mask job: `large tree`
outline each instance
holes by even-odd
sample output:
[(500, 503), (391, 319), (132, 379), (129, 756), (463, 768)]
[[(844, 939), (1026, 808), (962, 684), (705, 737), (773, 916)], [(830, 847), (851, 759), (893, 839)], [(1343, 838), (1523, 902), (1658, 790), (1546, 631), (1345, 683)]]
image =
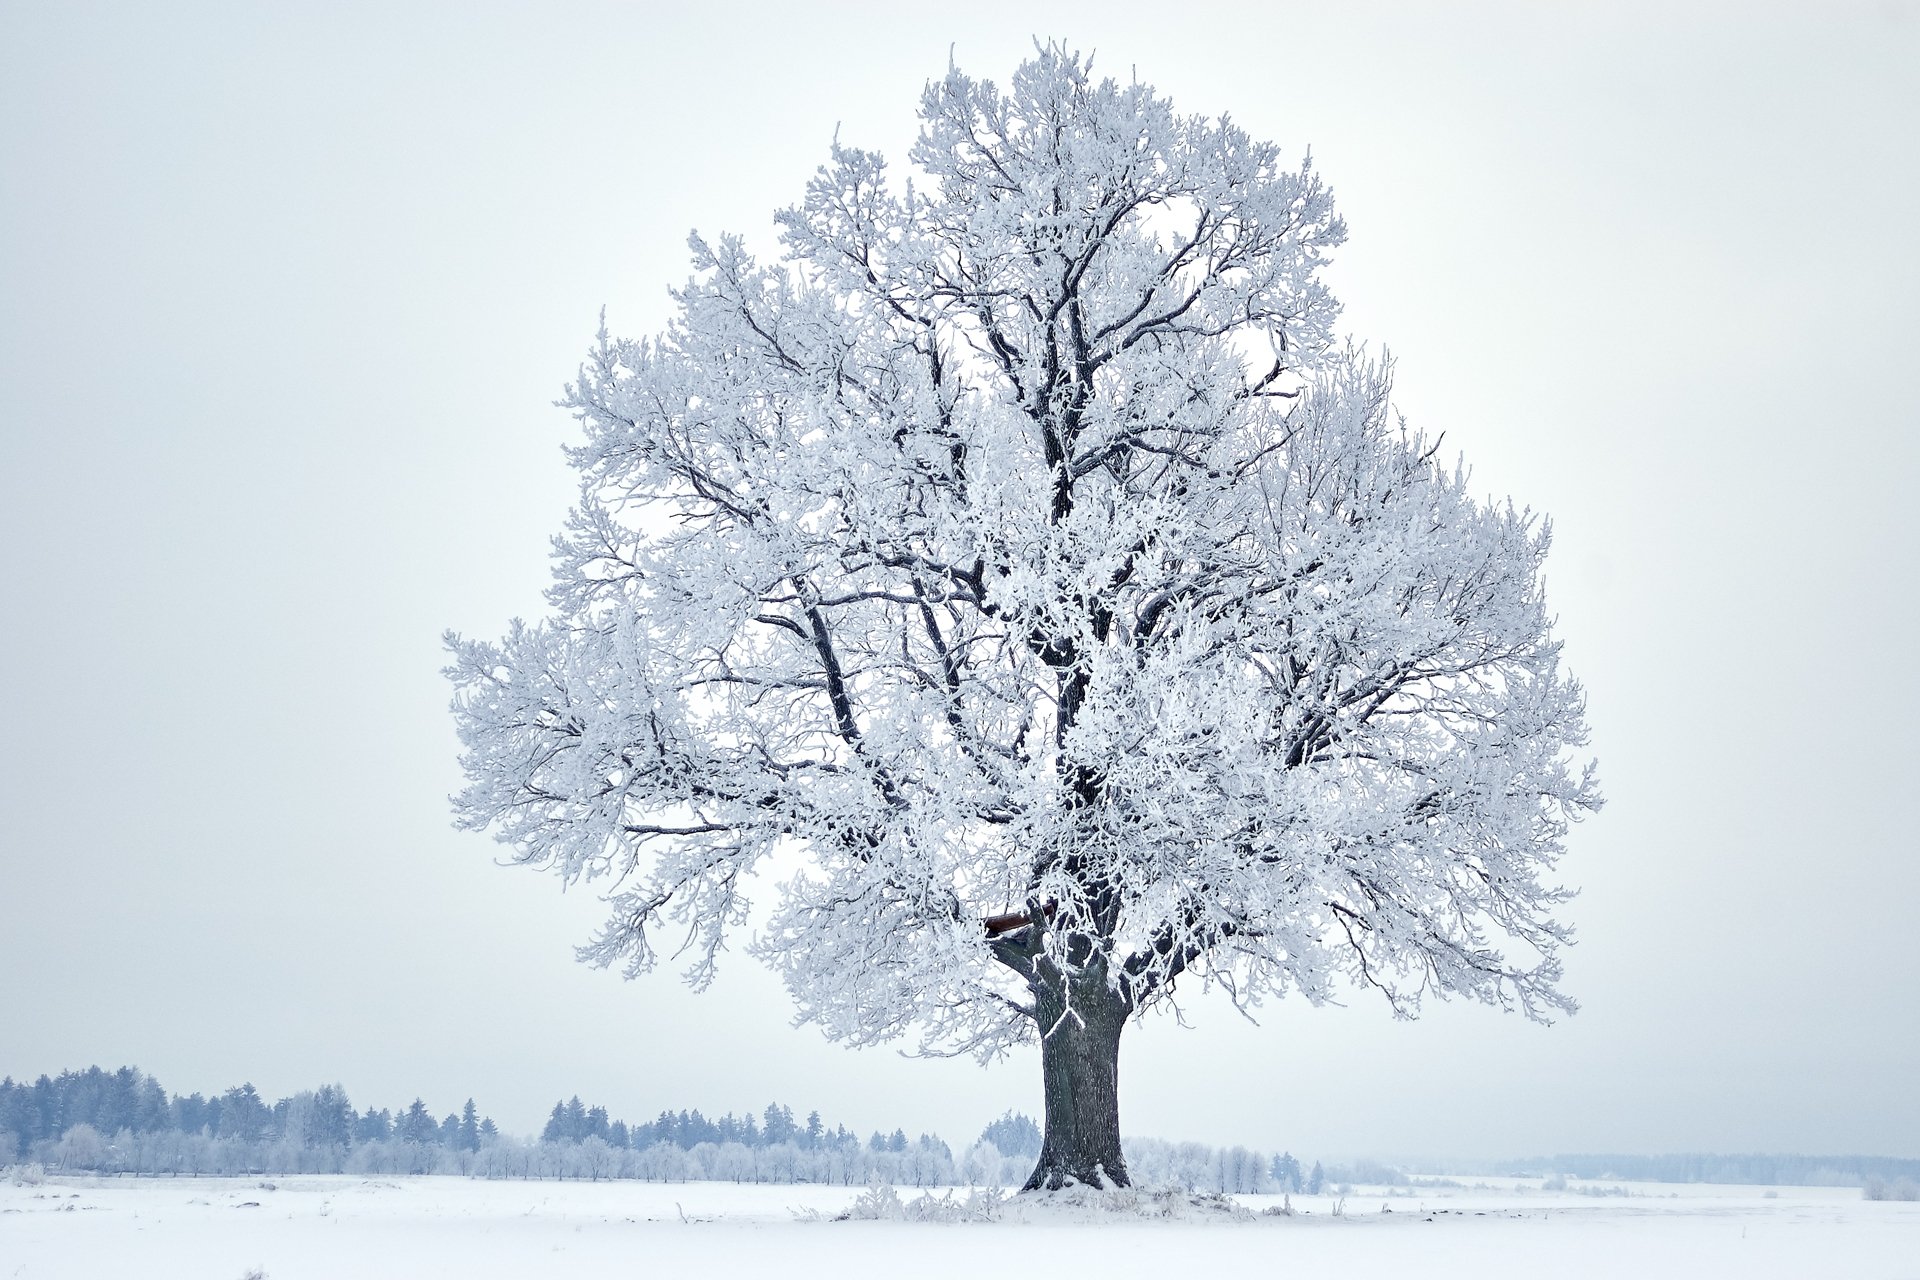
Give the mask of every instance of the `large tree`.
[(1390, 366), (1335, 337), (1336, 305), (1317, 274), (1345, 230), (1317, 173), (1226, 121), (1180, 116), (1146, 86), (1097, 80), (1083, 58), (1047, 48), (1001, 89), (954, 71), (925, 89), (911, 182), (890, 183), (880, 156), (836, 145), (799, 205), (778, 214), (782, 255), (762, 262), (738, 238), (692, 239), (696, 270), (665, 333), (638, 342), (601, 335), (564, 400), (582, 424), (580, 500), (557, 544), (550, 617), (494, 644), (449, 637), (467, 787), (455, 801), (462, 825), (492, 830), (520, 862), (606, 885), (613, 915), (582, 957), (636, 974), (653, 968), (664, 929), (702, 987), (726, 936), (747, 921), (749, 886), (778, 887), (753, 949), (782, 973), (804, 1019), (854, 1045), (914, 1036), (921, 1052), (992, 1055), (1040, 1042), (1046, 1135), (1029, 1187), (1126, 1180), (1116, 1104), (1121, 1028), (1191, 982), (1220, 987), (1243, 1008), (1293, 990), (1318, 1003), (1351, 977), (1411, 1016), (1424, 994), (1462, 994), (1542, 1018), (1572, 1005), (1556, 988), (1564, 891), (1549, 877), (1571, 821), (1599, 803), (1590, 769), (1569, 762), (1584, 739), (1581, 691), (1560, 669), (1540, 586), (1547, 522), (1508, 503), (1486, 503), (1389, 409)]

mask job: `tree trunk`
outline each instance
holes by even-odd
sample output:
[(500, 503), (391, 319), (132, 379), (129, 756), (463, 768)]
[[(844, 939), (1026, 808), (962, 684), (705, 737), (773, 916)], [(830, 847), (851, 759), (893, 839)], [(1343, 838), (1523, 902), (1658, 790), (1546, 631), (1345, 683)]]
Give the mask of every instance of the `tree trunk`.
[(1044, 1142), (1037, 1165), (1023, 1190), (1057, 1189), (1075, 1182), (1095, 1187), (1129, 1185), (1118, 1124), (1118, 1051), (1120, 1034), (1130, 1010), (1123, 997), (1108, 988), (1102, 974), (1047, 985), (1035, 994), (1040, 1026), (1045, 1116)]

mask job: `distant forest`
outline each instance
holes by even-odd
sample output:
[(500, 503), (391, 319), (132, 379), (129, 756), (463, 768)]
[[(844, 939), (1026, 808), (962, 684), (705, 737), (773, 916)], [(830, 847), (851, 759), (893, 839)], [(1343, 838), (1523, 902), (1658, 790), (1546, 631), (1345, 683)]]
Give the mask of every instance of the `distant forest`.
[(577, 1099), (556, 1103), (539, 1139), (508, 1136), (469, 1099), (460, 1110), (436, 1117), (419, 1097), (401, 1108), (356, 1110), (343, 1087), (329, 1084), (268, 1103), (249, 1082), (216, 1095), (169, 1094), (156, 1080), (129, 1066), (112, 1071), (91, 1067), (25, 1083), (0, 1079), (0, 1161), (32, 1160), (54, 1168), (147, 1174), (426, 1173), (502, 1176), (860, 1182), (877, 1177), (904, 1185), (936, 1185), (956, 1173), (952, 1150), (934, 1135), (874, 1134), (864, 1142), (842, 1126), (827, 1127), (815, 1111), (799, 1122), (785, 1105), (770, 1104), (760, 1116), (707, 1118), (698, 1111), (665, 1112), (645, 1123), (629, 1124)]
[(1592, 1181), (1628, 1181), (1817, 1186), (1851, 1186), (1874, 1180), (1920, 1179), (1920, 1159), (1854, 1155), (1836, 1156), (1679, 1154), (1657, 1156), (1564, 1154), (1503, 1163), (1497, 1171), (1518, 1177), (1554, 1175)]
[[(789, 1106), (771, 1103), (760, 1113), (709, 1118), (697, 1110), (665, 1111), (642, 1123), (629, 1123), (575, 1097), (555, 1103), (538, 1138), (507, 1135), (471, 1101), (437, 1119), (421, 1098), (399, 1109), (355, 1109), (341, 1085), (326, 1085), (269, 1103), (248, 1083), (213, 1096), (169, 1094), (156, 1080), (129, 1066), (112, 1071), (91, 1067), (25, 1083), (0, 1079), (0, 1163), (30, 1161), (59, 1170), (173, 1176), (335, 1173), (443, 1173), (469, 1176), (831, 1183), (845, 1185), (1020, 1185), (1040, 1150), (1041, 1132), (1031, 1117), (1008, 1112), (957, 1155), (938, 1135), (875, 1132), (864, 1140), (840, 1124), (829, 1127), (816, 1110), (799, 1119)], [(1250, 1150), (1142, 1140), (1127, 1145), (1135, 1176), (1212, 1191), (1317, 1190), (1330, 1176), (1318, 1164), (1305, 1172), (1290, 1155), (1272, 1156)]]
[[(875, 1132), (866, 1137), (776, 1102), (760, 1112), (709, 1118), (697, 1110), (664, 1111), (632, 1124), (576, 1097), (555, 1103), (538, 1137), (506, 1135), (472, 1101), (437, 1118), (419, 1097), (401, 1108), (356, 1110), (340, 1085), (326, 1085), (268, 1102), (248, 1083), (212, 1096), (173, 1094), (132, 1066), (112, 1071), (91, 1067), (25, 1083), (0, 1079), (0, 1165), (22, 1161), (67, 1171), (172, 1176), (350, 1173), (675, 1181), (812, 1182), (845, 1185), (1020, 1185), (1041, 1148), (1041, 1129), (1027, 1116), (1008, 1111), (958, 1154), (937, 1135)], [(1563, 1155), (1456, 1167), (1448, 1172), (1582, 1180), (1837, 1185), (1920, 1179), (1920, 1160), (1884, 1157)], [(1126, 1139), (1125, 1153), (1136, 1182), (1214, 1192), (1319, 1194), (1355, 1185), (1410, 1185), (1407, 1172), (1374, 1162), (1305, 1164), (1290, 1154), (1153, 1139)]]

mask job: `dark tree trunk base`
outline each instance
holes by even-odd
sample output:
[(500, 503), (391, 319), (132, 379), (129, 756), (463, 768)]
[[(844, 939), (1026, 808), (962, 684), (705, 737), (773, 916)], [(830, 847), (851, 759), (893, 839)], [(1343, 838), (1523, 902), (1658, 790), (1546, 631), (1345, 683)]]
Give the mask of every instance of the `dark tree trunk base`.
[(1120, 1143), (1118, 1116), (1118, 1049), (1120, 1034), (1129, 1011), (1123, 998), (1106, 987), (1103, 977), (1091, 974), (1079, 981), (1037, 993), (1045, 1106), (1044, 1142), (1038, 1163), (1022, 1190), (1056, 1190), (1067, 1186), (1120, 1187), (1131, 1185)]

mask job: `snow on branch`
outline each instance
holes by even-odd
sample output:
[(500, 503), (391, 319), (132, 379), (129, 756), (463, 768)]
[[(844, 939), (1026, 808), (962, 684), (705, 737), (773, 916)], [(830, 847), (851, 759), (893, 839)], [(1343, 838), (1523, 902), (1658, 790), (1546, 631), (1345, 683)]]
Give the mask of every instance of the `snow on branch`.
[(1179, 116), (1147, 87), (1094, 79), (1085, 60), (1047, 48), (1002, 88), (954, 72), (926, 88), (912, 181), (896, 188), (879, 156), (837, 145), (797, 206), (779, 215), (783, 257), (762, 264), (735, 239), (693, 240), (695, 273), (665, 334), (639, 342), (601, 334), (562, 402), (582, 423), (580, 503), (556, 544), (552, 616), (492, 644), (448, 638), (468, 786), (455, 800), (461, 825), (492, 831), (518, 861), (610, 886), (611, 919), (584, 955), (642, 972), (670, 927), (697, 983), (746, 916), (744, 885), (777, 849), (800, 857), (753, 949), (783, 974), (805, 1019), (859, 1044), (912, 1036), (923, 1051), (994, 1054), (1035, 1033), (1032, 994), (1049, 973), (1103, 972), (1137, 1012), (1169, 999), (1180, 979), (1221, 984), (1244, 1006), (1294, 990), (1317, 1002), (1356, 981), (1411, 1016), (1423, 996), (1459, 994), (1547, 1017), (1572, 1005), (1557, 989), (1565, 892), (1551, 877), (1571, 823), (1598, 806), (1578, 685), (1562, 671), (1540, 585), (1550, 529), (1531, 512), (1481, 501), (1390, 408), (1391, 365), (1335, 338), (1337, 308), (1318, 271), (1346, 233), (1316, 170), (1225, 121)]

